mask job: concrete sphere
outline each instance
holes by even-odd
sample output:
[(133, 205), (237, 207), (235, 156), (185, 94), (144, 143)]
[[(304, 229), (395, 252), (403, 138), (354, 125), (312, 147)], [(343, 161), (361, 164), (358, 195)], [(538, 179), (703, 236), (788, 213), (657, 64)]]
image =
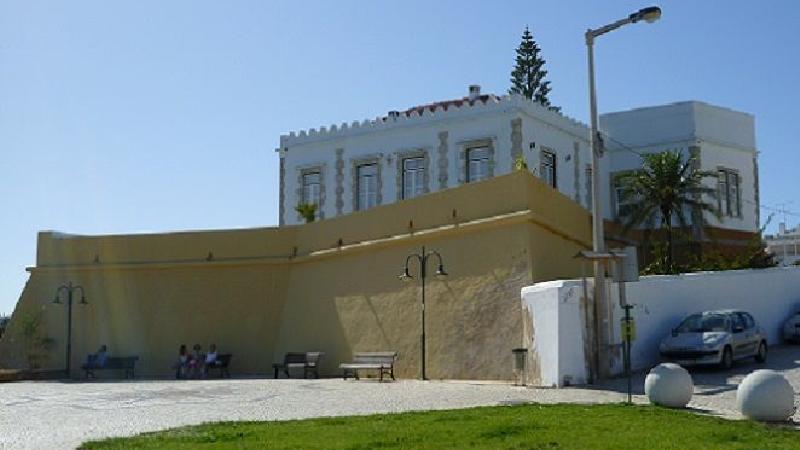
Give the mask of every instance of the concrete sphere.
[(684, 408), (689, 402), (692, 396), (694, 387), (692, 379), (687, 370), (677, 364), (671, 363), (663, 363), (650, 370), (645, 380), (645, 393), (651, 403), (672, 408)]
[(772, 370), (756, 370), (745, 377), (737, 390), (737, 405), (740, 412), (747, 418), (760, 421), (785, 421), (794, 414), (794, 393), (790, 384), (782, 374)]

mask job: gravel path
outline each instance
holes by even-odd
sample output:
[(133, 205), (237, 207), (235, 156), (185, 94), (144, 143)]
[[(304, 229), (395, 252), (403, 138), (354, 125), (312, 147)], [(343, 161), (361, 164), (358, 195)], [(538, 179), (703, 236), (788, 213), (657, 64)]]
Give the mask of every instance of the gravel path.
[[(230, 380), (164, 381), (38, 382), (0, 383), (0, 448), (72, 448), (87, 440), (113, 436), (124, 436), (178, 426), (223, 420), (277, 420), (421, 410), (460, 408), (487, 405), (504, 405), (525, 402), (574, 402), (579, 403), (618, 402), (624, 399), (624, 380), (613, 380), (591, 388), (533, 389), (493, 383), (399, 381), (392, 383), (379, 383), (375, 381), (235, 379)], [(729, 373), (707, 371), (695, 372), (696, 393), (690, 407), (735, 419), (735, 387), (746, 374), (761, 366), (742, 364)], [(783, 371), (792, 382), (796, 392), (800, 392), (800, 348), (783, 347), (774, 349), (770, 357), (770, 366)], [(641, 394), (643, 376), (639, 375), (633, 385), (639, 389), (634, 401), (643, 403), (647, 400)], [(794, 419), (800, 421), (800, 413)]]

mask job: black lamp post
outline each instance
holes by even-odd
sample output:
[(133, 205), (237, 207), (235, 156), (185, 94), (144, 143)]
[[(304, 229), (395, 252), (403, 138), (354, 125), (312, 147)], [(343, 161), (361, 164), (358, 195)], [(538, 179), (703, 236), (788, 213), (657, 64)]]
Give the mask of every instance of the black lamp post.
[(80, 304), (87, 305), (83, 287), (79, 285), (73, 285), (72, 281), (66, 284), (59, 286), (56, 290), (53, 302), (55, 304), (61, 304), (61, 293), (65, 291), (67, 294), (67, 305), (68, 309), (67, 318), (67, 330), (66, 353), (66, 376), (69, 377), (71, 370), (71, 345), (72, 323), (72, 316), (73, 294), (76, 291), (80, 291)]
[(408, 256), (405, 263), (403, 272), (398, 278), (404, 281), (412, 281), (413, 277), (409, 271), (409, 262), (415, 257), (419, 263), (419, 274), (421, 286), (421, 379), (426, 381), (426, 346), (425, 323), (425, 284), (428, 259), (432, 256), (436, 256), (438, 263), (438, 267), (435, 276), (438, 278), (443, 278), (447, 276), (443, 266), (443, 261), (441, 256), (436, 250), (426, 251), (426, 247), (422, 246), (421, 253), (413, 253)]

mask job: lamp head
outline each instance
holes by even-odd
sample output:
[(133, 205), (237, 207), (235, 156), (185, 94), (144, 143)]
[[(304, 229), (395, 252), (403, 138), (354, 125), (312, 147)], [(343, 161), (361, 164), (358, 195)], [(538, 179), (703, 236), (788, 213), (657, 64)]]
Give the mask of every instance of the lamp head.
[(440, 279), (442, 279), (448, 276), (447, 272), (444, 270), (443, 265), (444, 264), (439, 264), (439, 265), (435, 274), (436, 277)]
[(85, 305), (88, 304), (84, 295), (81, 295), (80, 305), (81, 304)]
[(398, 279), (405, 282), (409, 282), (413, 280), (413, 276), (409, 273), (408, 267), (405, 267), (402, 274), (398, 276)]
[(656, 6), (652, 6), (650, 7), (644, 8), (635, 13), (631, 14), (630, 18), (631, 18), (633, 22), (637, 22), (642, 19), (648, 23), (653, 23), (661, 17), (661, 11), (660, 7)]

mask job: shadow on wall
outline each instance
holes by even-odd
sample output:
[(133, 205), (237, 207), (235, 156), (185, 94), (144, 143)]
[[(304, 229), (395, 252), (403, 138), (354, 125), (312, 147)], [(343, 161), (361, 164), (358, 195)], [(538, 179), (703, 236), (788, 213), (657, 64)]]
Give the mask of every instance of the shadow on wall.
[[(339, 375), (338, 363), (351, 360), (353, 351), (398, 351), (396, 374), (403, 378), (418, 378), (420, 371), (421, 302), (419, 280), (406, 284), (397, 279), (407, 255), (419, 249), (415, 245), (377, 248), (368, 254), (354, 255), (299, 265), (292, 272), (288, 298), (293, 299), (284, 306), (278, 352), (318, 350), (327, 352), (320, 366), (324, 375)], [(524, 226), (519, 226), (517, 232), (499, 229), (452, 239), (442, 239), (425, 243), (442, 253), (449, 276), (445, 281), (430, 276), (426, 284), (427, 373), (430, 378), (491, 379), (512, 379), (510, 349), (518, 345), (521, 329), (520, 305), (517, 299), (519, 289), (531, 280), (525, 252), (514, 250), (523, 238)], [(418, 277), (417, 266), (411, 272)]]
[[(518, 291), (537, 277), (580, 272), (571, 249), (590, 236), (586, 210), (527, 174), (517, 173), (309, 225), (264, 229), (204, 231), (148, 235), (74, 236), (45, 231), (39, 235), (37, 262), (16, 309), (22, 312), (48, 303), (56, 286), (68, 281), (84, 285), (90, 305), (75, 308), (72, 366), (77, 367), (104, 343), (112, 356), (140, 356), (139, 375), (147, 377), (170, 377), (180, 344), (217, 344), (220, 353), (233, 353), (231, 372), (238, 375), (266, 375), (286, 351), (325, 351), (320, 372), (338, 376), (338, 363), (350, 360), (354, 351), (393, 350), (399, 353), (397, 376), (416, 378), (419, 372), (420, 319), (418, 286), (401, 284), (396, 277), (407, 255), (424, 244), (441, 252), (451, 276), (445, 283), (432, 277), (428, 289), (428, 371), (430, 378), (513, 379), (511, 349), (519, 345), (522, 325)], [(65, 311), (47, 307), (48, 334), (58, 340), (46, 363), (58, 369), (64, 366)], [(18, 342), (12, 344), (17, 312), (8, 333), (0, 342), (0, 365), (20, 365)], [(408, 233), (409, 218), (414, 218), (414, 233)], [(459, 209), (459, 220), (454, 223), (453, 209)], [(555, 257), (554, 253), (570, 254), (568, 259)], [(400, 234), (381, 239), (395, 230)]]

